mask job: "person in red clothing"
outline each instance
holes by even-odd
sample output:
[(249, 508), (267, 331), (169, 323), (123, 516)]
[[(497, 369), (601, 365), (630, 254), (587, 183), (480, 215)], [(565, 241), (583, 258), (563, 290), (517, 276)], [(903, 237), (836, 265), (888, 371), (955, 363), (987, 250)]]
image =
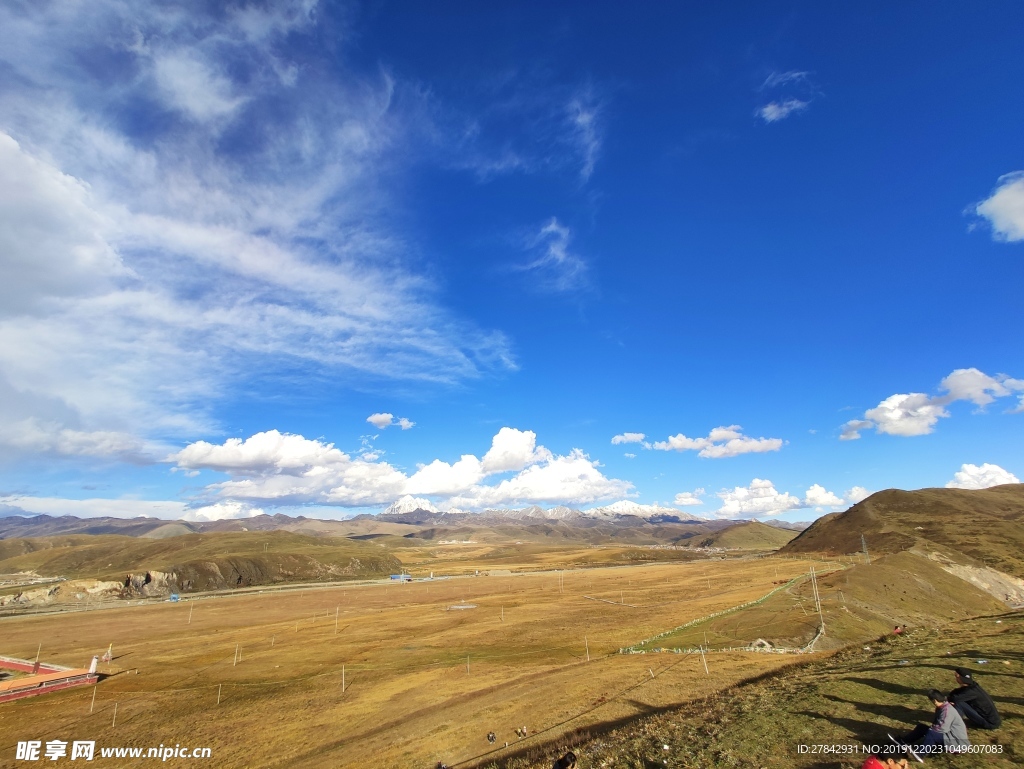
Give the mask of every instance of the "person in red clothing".
[(898, 761), (890, 757), (885, 759), (884, 761), (871, 754), (862, 765), (861, 769), (907, 769), (908, 765), (906, 758)]

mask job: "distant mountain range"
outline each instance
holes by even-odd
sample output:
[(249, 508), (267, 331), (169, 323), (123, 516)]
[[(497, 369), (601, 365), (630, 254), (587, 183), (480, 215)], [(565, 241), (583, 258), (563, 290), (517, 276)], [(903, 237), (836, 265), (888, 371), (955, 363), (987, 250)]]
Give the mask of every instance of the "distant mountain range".
[[(6, 510), (0, 517), (0, 539), (53, 536), (62, 534), (115, 535), (160, 539), (194, 533), (262, 531), (285, 531), (310, 536), (393, 536), (419, 537), (419, 530), (430, 529), (438, 538), (447, 530), (465, 532), (484, 529), (500, 530), (506, 535), (515, 535), (513, 529), (532, 539), (549, 537), (555, 531), (560, 539), (571, 539), (578, 535), (588, 541), (595, 541), (604, 535), (640, 542), (673, 542), (719, 531), (744, 521), (706, 519), (670, 508), (625, 501), (585, 510), (561, 506), (546, 509), (536, 506), (517, 509), (492, 509), (477, 513), (454, 509), (439, 512), (428, 500), (405, 497), (378, 514), (365, 514), (342, 520), (319, 519), (279, 514), (201, 522), (140, 517), (128, 519), (111, 517), (80, 518), (73, 516), (25, 515)], [(801, 531), (810, 524), (772, 521), (767, 525), (792, 531)]]
[(470, 513), (455, 507), (442, 512), (428, 500), (407, 495), (395, 502), (383, 511), (382, 516), (391, 517), (416, 513), (429, 513), (452, 516), (463, 515), (475, 515), (487, 518), (497, 518), (519, 520), (527, 519), (572, 520), (583, 518), (614, 519), (625, 515), (650, 520), (659, 520), (679, 522), (686, 521), (695, 521), (700, 522), (708, 520), (696, 515), (684, 513), (674, 508), (640, 504), (632, 501), (624, 500), (605, 506), (583, 510), (561, 506), (554, 507), (546, 510), (536, 505), (518, 509), (489, 509), (479, 513)]

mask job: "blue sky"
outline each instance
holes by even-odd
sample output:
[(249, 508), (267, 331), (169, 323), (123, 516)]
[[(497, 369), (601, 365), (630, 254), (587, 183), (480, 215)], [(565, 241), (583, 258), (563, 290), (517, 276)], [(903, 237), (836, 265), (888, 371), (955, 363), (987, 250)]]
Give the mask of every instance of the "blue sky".
[(809, 3), (758, 3), (687, 9), (664, 4), (562, 3), (158, 3), (7, 2), (0, 13), (0, 497), (1, 510), (210, 518), (280, 511), (336, 518), (415, 496), (443, 509), (565, 504), (587, 508), (627, 499), (708, 516), (811, 518), (881, 489), (955, 485), (976, 488), (1024, 478), (1024, 302), (1024, 109), (1020, 3), (825, 6)]

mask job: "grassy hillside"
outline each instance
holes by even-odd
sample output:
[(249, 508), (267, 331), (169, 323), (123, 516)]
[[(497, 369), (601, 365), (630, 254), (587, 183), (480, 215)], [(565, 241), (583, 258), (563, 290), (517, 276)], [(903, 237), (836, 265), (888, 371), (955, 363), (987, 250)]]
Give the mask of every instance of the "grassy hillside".
[(1006, 607), (983, 590), (945, 571), (934, 561), (912, 553), (898, 553), (880, 557), (871, 563), (823, 573), (824, 564), (817, 569), (821, 614), (816, 611), (810, 580), (805, 579), (775, 594), (761, 604), (697, 624), (651, 642), (643, 648), (690, 648), (706, 644), (713, 649), (744, 646), (760, 639), (778, 647), (802, 648), (815, 637), (823, 619), (827, 631), (814, 647), (818, 650), (833, 649), (886, 633), (897, 624), (924, 626), (975, 615), (1004, 611)]
[(151, 571), (176, 573), (178, 590), (203, 590), (235, 586), (268, 584), (284, 581), (309, 581), (380, 576), (400, 570), (400, 562), (378, 545), (341, 538), (311, 537), (279, 531), (266, 532), (234, 532), (195, 534), (159, 539), (106, 535), (73, 535), (0, 541), (0, 572), (32, 571), (42, 575), (122, 581), (127, 574)]
[[(548, 769), (555, 757), (571, 746), (580, 758), (579, 769), (614, 766), (629, 769), (669, 766), (680, 768), (733, 767), (756, 769), (857, 769), (867, 756), (859, 746), (888, 743), (887, 734), (903, 734), (918, 722), (930, 722), (932, 707), (922, 693), (933, 686), (947, 692), (955, 686), (951, 668), (962, 665), (975, 670), (978, 682), (992, 695), (1005, 720), (999, 731), (969, 731), (973, 744), (992, 746), (1001, 753), (929, 758), (928, 767), (967, 769), (980, 766), (1009, 769), (1024, 762), (1024, 614), (1011, 613), (958, 621), (940, 626), (911, 629), (904, 637), (886, 636), (826, 657), (772, 672), (720, 693), (626, 723), (609, 722), (553, 744), (535, 744), (502, 761), (478, 764), (493, 769)], [(854, 752), (815, 754), (798, 752), (800, 745), (848, 746)], [(717, 656), (708, 654), (709, 675), (715, 675)]]
[(730, 549), (774, 550), (782, 547), (797, 536), (798, 532), (779, 528), (756, 521), (749, 521), (730, 526), (708, 537), (698, 537), (690, 540), (691, 546), (724, 548)]
[(835, 554), (854, 553), (861, 550), (861, 534), (866, 537), (871, 555), (897, 552), (914, 548), (937, 552), (960, 562), (990, 567), (1024, 579), (1024, 484), (1011, 484), (983, 490), (929, 489), (910, 491), (889, 490), (876, 493), (843, 513), (822, 517), (782, 549), (784, 553), (826, 552)]

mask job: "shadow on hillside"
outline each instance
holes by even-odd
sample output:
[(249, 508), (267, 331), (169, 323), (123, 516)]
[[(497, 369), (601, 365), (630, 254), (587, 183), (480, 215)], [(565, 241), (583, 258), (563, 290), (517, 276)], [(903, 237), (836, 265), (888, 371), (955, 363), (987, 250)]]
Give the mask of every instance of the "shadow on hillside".
[(923, 689), (911, 687), (885, 680), (854, 677), (847, 677), (842, 679), (843, 681), (865, 685), (891, 694), (902, 695), (919, 695), (924, 693)]
[[(900, 723), (915, 723), (923, 717), (919, 709), (900, 705), (889, 705), (860, 702), (826, 694), (822, 695), (825, 699), (835, 702), (849, 704), (853, 706), (859, 711), (887, 718)], [(930, 717), (927, 713), (925, 717)]]
[(826, 721), (849, 732), (853, 740), (862, 744), (880, 744), (888, 742), (887, 734), (894, 730), (870, 721), (862, 721), (834, 716), (830, 716), (819, 712), (806, 710), (807, 711), (795, 711), (796, 715), (801, 715), (820, 720)]
[[(945, 678), (952, 680), (953, 669), (963, 664), (963, 660), (951, 657), (948, 663), (912, 662), (906, 665), (894, 664), (876, 665), (858, 668), (857, 672), (864, 673), (897, 670), (916, 670), (928, 668), (941, 671)], [(1009, 675), (1013, 677), (1021, 677), (998, 671), (994, 669), (980, 671), (979, 678), (991, 675)]]
[(992, 695), (990, 695), (993, 700), (997, 702), (1021, 706), (1024, 706), (1024, 698), (1007, 697)]

